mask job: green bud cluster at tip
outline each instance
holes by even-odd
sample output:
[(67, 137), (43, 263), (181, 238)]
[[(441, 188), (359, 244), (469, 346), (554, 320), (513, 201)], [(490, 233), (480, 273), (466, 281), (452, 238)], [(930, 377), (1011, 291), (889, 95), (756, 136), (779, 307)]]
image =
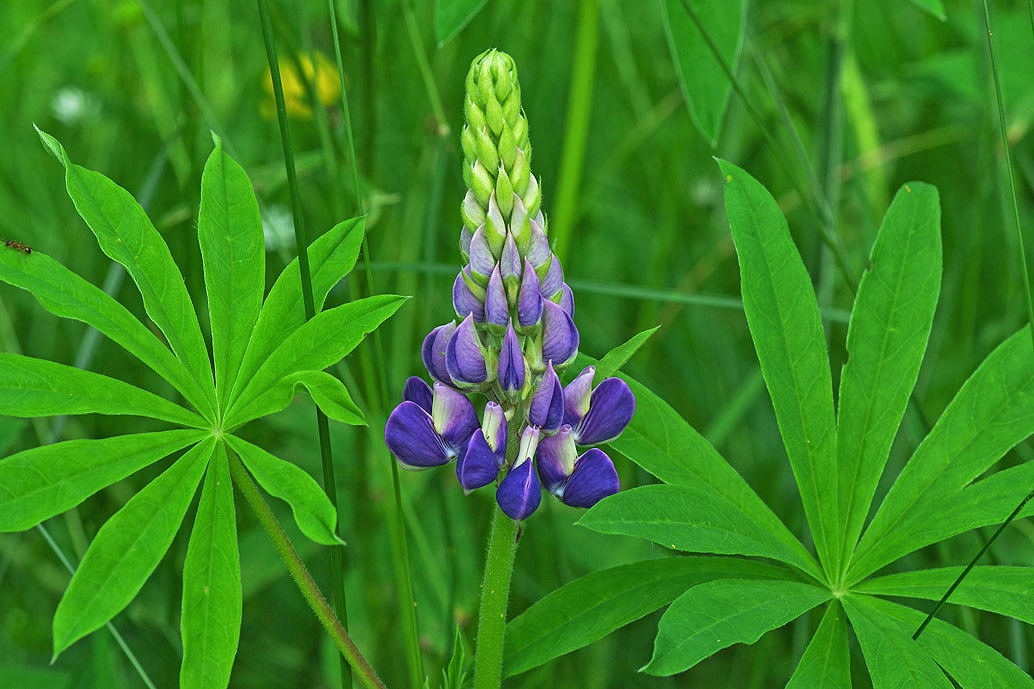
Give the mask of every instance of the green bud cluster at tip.
[(501, 250), (505, 227), (509, 227), (517, 240), (529, 235), (527, 228), (529, 220), (538, 219), (542, 230), (546, 231), (544, 218), (540, 216), (541, 196), (538, 180), (530, 173), (531, 153), (527, 121), (521, 106), (520, 90), (515, 63), (506, 53), (491, 48), (475, 58), (468, 73), (464, 106), (465, 120), (461, 140), (464, 155), (463, 176), (469, 191), (460, 209), (467, 236), (484, 223), (495, 255)]

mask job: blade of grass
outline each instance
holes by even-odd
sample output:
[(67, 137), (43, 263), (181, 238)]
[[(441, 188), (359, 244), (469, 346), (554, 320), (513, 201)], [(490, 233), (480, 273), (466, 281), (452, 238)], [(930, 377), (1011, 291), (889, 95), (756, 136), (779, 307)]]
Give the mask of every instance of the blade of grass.
[[(1004, 103), (994, 47), (989, 6), (987, 0), (983, 0), (983, 11), (987, 40), (987, 44), (996, 98), (996, 103), (1008, 181), (1014, 216), (1014, 222), (1024, 284), (1024, 292), (1029, 323), (1034, 324), (1034, 301), (1032, 297), (1027, 258), (1019, 210), (1006, 121)], [(961, 583), (979, 560), (1031, 499), (1034, 499), (1034, 491), (1030, 491), (974, 556), (930, 612), (911, 638), (917, 639), (944, 605), (952, 593)], [(1029, 3), (1032, 30), (1034, 30), (1034, 3)], [(1032, 345), (1034, 345), (1034, 327), (1031, 327)]]
[[(306, 320), (312, 319), (316, 313), (307, 248), (309, 244), (305, 229), (294, 159), (294, 155), (282, 84), (267, 4), (265, 0), (257, 0), (260, 23), (270, 71), (284, 156), (293, 216), (297, 255), (299, 259), (299, 269)], [(338, 503), (328, 419), (324, 413), (317, 408), (316, 412), (317, 428), (323, 469), (323, 487), (337, 515)], [(343, 630), (347, 627), (347, 604), (344, 585), (343, 564), (343, 554), (340, 546), (330, 546), (330, 556), (333, 602)], [(351, 677), (342, 668), (341, 677), (342, 686), (347, 689), (351, 686)], [(365, 675), (356, 668), (357, 674), (361, 681)], [(355, 664), (350, 657), (349, 662), (355, 668)]]

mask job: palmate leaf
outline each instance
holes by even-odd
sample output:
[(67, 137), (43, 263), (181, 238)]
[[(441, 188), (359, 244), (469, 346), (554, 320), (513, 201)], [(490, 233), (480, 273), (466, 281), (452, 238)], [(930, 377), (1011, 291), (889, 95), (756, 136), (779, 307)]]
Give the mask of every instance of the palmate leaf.
[(821, 561), (828, 572), (838, 571), (837, 474), (831, 375), (825, 339), (812, 284), (789, 233), (787, 223), (770, 193), (745, 171), (725, 161), (717, 161), (726, 180), (725, 195), (726, 207), (740, 268), (744, 309), (787, 453)]
[(695, 557), (655, 559), (619, 566), (593, 573), (575, 580), (548, 594), (507, 624), (503, 677), (516, 675), (595, 641), (668, 603), (688, 589), (701, 583), (725, 578), (780, 579), (793, 575), (785, 569), (764, 563), (730, 558), (702, 556)]
[(22, 417), (33, 417), (69, 414), (85, 414), (138, 415), (195, 427), (204, 427), (207, 423), (197, 414), (156, 395), (119, 380), (55, 362), (9, 353), (0, 353), (0, 414)]
[(798, 551), (782, 542), (771, 532), (758, 528), (757, 522), (738, 510), (712, 488), (706, 485), (686, 486), (660, 484), (644, 486), (620, 492), (598, 503), (586, 512), (577, 523), (599, 533), (628, 535), (646, 539), (665, 547), (680, 551), (769, 557), (806, 571), (809, 563), (801, 559)]
[(5, 458), (0, 463), (0, 532), (11, 532), (24, 530), (77, 505), (94, 493), (179, 450), (202, 439), (205, 435), (203, 431), (184, 429), (120, 436), (103, 439), (80, 439), (51, 444), (27, 450)]
[(708, 582), (692, 587), (673, 602), (661, 619), (651, 661), (641, 670), (653, 675), (669, 675), (688, 669), (717, 651), (737, 643), (753, 644), (767, 631), (780, 627), (832, 597), (831, 591), (807, 584), (788, 581), (742, 580), (730, 579)]
[[(954, 678), (963, 689), (1034, 689), (1034, 679), (995, 650), (963, 631), (935, 618), (916, 642), (931, 658)], [(895, 627), (904, 637), (910, 637), (923, 621), (925, 615), (908, 607), (869, 596), (852, 594), (850, 598), (857, 608), (865, 608), (867, 613), (874, 617), (879, 616), (883, 625)]]
[(875, 689), (952, 689), (951, 683), (937, 664), (901, 627), (873, 608), (865, 596), (849, 595), (844, 597), (843, 601), (862, 650)]
[(86, 552), (56, 610), (53, 624), (54, 658), (73, 643), (101, 626), (124, 608), (135, 596), (167, 550), (181, 523), (199, 484), (215, 446), (215, 438), (209, 437), (188, 451), (168, 469), (139, 492), (102, 527)]
[(180, 672), (180, 687), (202, 689), (223, 689), (227, 687), (240, 636), (242, 613), (242, 588), (232, 484), (224, 446), (220, 442), (209, 465), (184, 563), (181, 632), (183, 643), (183, 660)]
[(708, 29), (708, 37), (717, 49), (727, 67), (735, 73), (743, 38), (746, 3), (742, 0), (665, 0), (665, 27), (682, 88), (692, 118), (698, 129), (713, 147), (717, 142), (722, 120), (732, 89), (728, 76), (687, 12), (684, 2), (690, 5), (703, 26)]
[(785, 689), (851, 689), (850, 660), (845, 612), (838, 600), (834, 600), (828, 606), (820, 624)]
[[(294, 258), (279, 275), (262, 306), (229, 400), (236, 400), (244, 384), (251, 380), (258, 368), (282, 342), (285, 337), (293, 333), (306, 322), (303, 307), (298, 259)], [(307, 250), (310, 267), (315, 308), (320, 311), (331, 288), (353, 269), (359, 253), (364, 235), (365, 217), (340, 222), (312, 243)]]
[(284, 379), (297, 372), (323, 369), (335, 363), (348, 354), (352, 349), (402, 305), (408, 298), (394, 295), (378, 295), (355, 301), (321, 312), (285, 338), (259, 366), (256, 372), (227, 412), (226, 427), (232, 428), (256, 416), (255, 408), (262, 410), (261, 396), (276, 385), (293, 386), (293, 381)]
[(219, 139), (215, 136), (215, 148), (205, 166), (201, 183), (201, 200), (198, 221), (198, 237), (202, 258), (212, 331), (212, 346), (219, 406), (225, 408), (262, 304), (265, 273), (265, 245), (258, 205), (251, 183), (243, 169), (225, 153)]
[[(726, 503), (723, 511), (739, 514), (756, 525), (757, 530), (768, 534), (785, 547), (785, 551), (795, 553), (792, 564), (817, 580), (822, 580), (822, 574), (813, 557), (725, 459), (669, 405), (647, 388), (629, 377), (620, 375), (629, 385), (636, 398), (636, 412), (628, 426), (618, 439), (609, 444), (615, 449), (664, 482), (699, 490), (703, 488), (711, 489), (714, 501)], [(572, 369), (577, 370), (597, 362), (589, 357), (579, 354)]]
[(183, 363), (201, 388), (208, 411), (215, 407), (215, 391), (211, 373), (211, 365), (196, 314), (182, 276), (164, 240), (131, 194), (103, 175), (72, 163), (57, 139), (36, 128), (43, 142), (65, 168), (66, 189), (76, 209), (96, 236), (99, 245), (106, 255), (124, 266), (140, 291), (145, 310), (166, 337), (172, 350)]
[(0, 255), (0, 280), (30, 292), (46, 310), (57, 316), (84, 322), (121, 346), (175, 387), (186, 399), (208, 419), (214, 419), (214, 408), (209, 408), (202, 387), (186, 368), (159, 339), (121, 304), (103, 291), (43, 253), (36, 251), (29, 257), (22, 257), (11, 251), (2, 251)]
[(915, 452), (893, 485), (859, 543), (847, 574), (848, 583), (857, 582), (880, 567), (916, 549), (981, 524), (978, 520), (970, 524), (960, 522), (950, 513), (967, 505), (965, 486), (986, 470), (1007, 451), (1034, 431), (1034, 354), (1031, 350), (1029, 332), (1023, 328), (997, 347), (968, 379)]
[(851, 548), (857, 541), (922, 362), (939, 294), (941, 273), (940, 214), (937, 189), (920, 181), (903, 184), (888, 209), (871, 252), (869, 266), (859, 284), (847, 335), (848, 358), (841, 376), (838, 405), (837, 452), (840, 522), (844, 531), (838, 547)]
[(336, 512), (324, 492), (310, 475), (295, 465), (285, 461), (254, 445), (235, 436), (226, 436), (225, 440), (229, 447), (239, 455), (243, 463), (263, 488), (272, 495), (285, 501), (290, 505), (299, 528), (310, 539), (325, 545), (333, 545), (341, 543), (336, 534)]
[[(1012, 617), (1034, 625), (1034, 568), (1009, 566), (978, 566), (971, 570), (949, 599), (949, 603), (967, 606)], [(856, 586), (855, 590), (871, 594), (939, 600), (962, 571), (964, 567), (948, 567), (935, 569), (898, 573), (865, 581)]]
[(232, 417), (235, 425), (283, 410), (290, 404), (298, 387), (304, 387), (317, 405), (330, 419), (353, 425), (366, 425), (365, 417), (352, 400), (349, 392), (341, 381), (324, 371), (306, 370), (289, 374), (268, 390), (256, 398), (237, 416)]

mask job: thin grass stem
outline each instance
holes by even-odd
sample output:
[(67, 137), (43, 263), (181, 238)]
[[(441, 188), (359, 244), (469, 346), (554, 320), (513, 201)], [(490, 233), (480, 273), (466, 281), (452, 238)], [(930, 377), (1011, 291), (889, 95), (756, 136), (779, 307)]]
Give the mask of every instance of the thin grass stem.
[[(261, 28), (272, 82), (293, 214), (296, 249), (299, 259), (299, 270), (306, 321), (314, 317), (315, 309), (307, 247), (309, 243), (306, 234), (294, 159), (294, 155), (276, 49), (274, 44), (267, 0), (257, 0)], [(325, 414), (317, 408), (316, 412), (317, 428), (322, 460), (323, 487), (337, 515), (338, 509), (337, 492), (328, 420)], [(347, 606), (343, 570), (343, 554), (340, 546), (330, 546), (330, 557), (334, 606), (341, 623), (347, 624)], [(346, 673), (342, 672), (342, 684), (349, 684)], [(354, 662), (348, 659), (353, 668), (358, 671)]]
[[(1028, 267), (1018, 203), (1010, 150), (1004, 104), (994, 47), (989, 6), (987, 0), (983, 0), (983, 11), (987, 40), (987, 44), (995, 92), (998, 118), (1008, 180), (1021, 263), (1021, 269), (1024, 285), (1024, 292), (1032, 341), (1034, 346), (1034, 301), (1032, 297)], [(1005, 529), (1018, 515), (1022, 509), (1034, 496), (1034, 491), (1030, 491), (974, 556), (934, 607), (914, 634), (913, 639), (918, 638), (983, 555), (987, 552)], [(1034, 28), (1034, 5), (1030, 5), (1032, 28)]]

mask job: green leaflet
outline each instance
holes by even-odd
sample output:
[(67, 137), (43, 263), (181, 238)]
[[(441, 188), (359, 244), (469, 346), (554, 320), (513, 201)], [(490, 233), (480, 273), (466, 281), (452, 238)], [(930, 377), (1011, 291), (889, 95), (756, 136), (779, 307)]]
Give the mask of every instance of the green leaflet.
[(831, 598), (830, 591), (797, 582), (729, 579), (704, 583), (691, 588), (673, 602), (660, 620), (652, 660), (641, 670), (654, 675), (670, 675), (686, 670), (718, 651), (736, 643), (753, 644), (766, 632), (786, 624), (812, 608)]
[(544, 596), (507, 625), (503, 675), (507, 677), (521, 673), (595, 641), (668, 603), (689, 588), (710, 580), (734, 577), (747, 577), (781, 579), (791, 574), (786, 570), (769, 564), (739, 559), (703, 556), (648, 560), (599, 571), (577, 579)]
[(617, 373), (621, 368), (661, 326), (655, 327), (637, 334), (624, 343), (614, 348), (600, 359), (596, 369), (596, 380), (600, 381)]
[(206, 424), (200, 416), (163, 398), (119, 380), (59, 363), (8, 353), (0, 353), (0, 414), (22, 417), (33, 417), (69, 414), (87, 414), (91, 413), (144, 416), (189, 426), (202, 427)]
[[(973, 568), (949, 599), (949, 603), (968, 606), (1000, 614), (1034, 624), (1034, 568), (1009, 566), (979, 566)], [(963, 567), (942, 568), (899, 573), (864, 581), (855, 590), (871, 594), (939, 600), (962, 571)]]
[[(716, 143), (732, 88), (728, 77), (689, 15), (682, 0), (665, 0), (665, 28), (682, 89), (692, 118), (699, 131), (713, 147)], [(735, 74), (743, 38), (746, 3), (742, 0), (687, 0), (728, 68)]]
[(211, 324), (213, 357), (220, 408), (225, 408), (262, 304), (265, 275), (265, 248), (259, 209), (251, 183), (242, 167), (225, 153), (219, 140), (216, 136), (216, 145), (205, 166), (201, 183), (201, 198), (198, 222), (198, 238), (201, 251)]
[(239, 425), (255, 418), (259, 418), (282, 410), (290, 404), (298, 386), (304, 386), (318, 407), (331, 419), (353, 425), (366, 425), (365, 416), (353, 401), (346, 387), (335, 376), (323, 371), (308, 370), (289, 374), (266, 392), (260, 395), (234, 418), (234, 425)]
[(112, 438), (71, 440), (30, 449), (5, 458), (0, 463), (0, 532), (11, 532), (24, 530), (77, 505), (89, 496), (164, 457), (202, 439), (205, 434), (200, 431), (184, 429), (118, 436)]
[[(959, 629), (935, 618), (916, 642), (923, 649), (965, 689), (1034, 689), (1034, 679), (1011, 662), (994, 649)], [(882, 623), (888, 626), (892, 625), (902, 634), (910, 638), (926, 615), (899, 604), (863, 595), (851, 595), (852, 602), (865, 609), (873, 615), (880, 615)]]
[(726, 208), (740, 266), (742, 295), (746, 316), (783, 439), (821, 562), (831, 575), (838, 571), (837, 486), (836, 441), (831, 378), (826, 343), (811, 281), (789, 233), (786, 221), (769, 192), (745, 171), (725, 161), (717, 161), (726, 180), (725, 193)]
[(41, 252), (34, 251), (29, 261), (10, 251), (1, 251), (0, 256), (0, 280), (30, 292), (45, 309), (57, 316), (84, 322), (114, 341), (176, 387), (192, 405), (210, 419), (214, 419), (214, 407), (208, 404), (201, 386), (165, 345), (122, 305), (103, 291)]
[(820, 624), (797, 666), (785, 689), (851, 689), (850, 660), (845, 612), (838, 601), (834, 600), (828, 606)]
[(620, 492), (598, 503), (586, 512), (577, 523), (600, 533), (628, 535), (646, 539), (665, 547), (681, 551), (758, 556), (773, 558), (807, 572), (814, 563), (801, 557), (798, 550), (786, 545), (749, 515), (737, 509), (724, 497), (707, 485), (684, 486), (659, 484), (639, 487)]
[[(955, 498), (966, 485), (986, 470), (1007, 451), (1034, 431), (1034, 355), (1031, 350), (1029, 333), (1026, 328), (1013, 335), (989, 354), (958, 392), (898, 477), (858, 545), (847, 576), (848, 583), (856, 582), (893, 560), (929, 543), (928, 530), (943, 531), (943, 525), (929, 519), (930, 515), (947, 510), (963, 509), (965, 505)], [(975, 521), (968, 528), (981, 525)]]
[[(692, 488), (704, 485), (713, 489), (715, 496), (728, 501), (728, 509), (741, 513), (797, 554), (796, 561), (810, 576), (821, 580), (822, 574), (812, 556), (726, 460), (690, 425), (664, 401), (647, 388), (623, 374), (622, 379), (628, 383), (636, 399), (636, 412), (629, 425), (619, 438), (609, 445), (664, 482)], [(578, 370), (597, 361), (580, 353), (571, 369)]]
[(225, 689), (228, 685), (240, 634), (242, 614), (242, 588), (232, 484), (224, 446), (219, 444), (209, 465), (184, 563), (181, 632), (183, 643), (183, 659), (180, 672), (180, 686), (201, 689)]
[(394, 295), (377, 295), (345, 304), (319, 313), (281, 341), (279, 346), (264, 360), (227, 413), (226, 428), (233, 428), (249, 418), (255, 418), (249, 409), (268, 390), (284, 378), (301, 371), (320, 370), (335, 363), (352, 351), (357, 344), (399, 308), (408, 298)]
[(442, 689), (463, 689), (465, 682), (467, 672), (465, 666), (466, 664), (461, 625), (457, 623), (454, 635), (453, 646), (449, 661), (443, 670)]
[(140, 290), (146, 312), (165, 335), (171, 348), (200, 386), (209, 407), (214, 406), (214, 387), (211, 375), (211, 365), (196, 315), (182, 276), (164, 240), (131, 194), (103, 175), (72, 163), (57, 139), (36, 128), (46, 146), (65, 167), (66, 188), (77, 210), (94, 233), (101, 248), (106, 255), (124, 266)]
[[(298, 259), (296, 257), (280, 274), (265, 299), (229, 399), (236, 401), (244, 384), (250, 381), (259, 367), (282, 342), (285, 337), (294, 332), (306, 321), (303, 307)], [(322, 311), (329, 290), (353, 269), (358, 256), (364, 234), (365, 218), (354, 218), (337, 224), (312, 243), (307, 250), (316, 312)]]
[(946, 21), (947, 17), (943, 5), (942, 0), (911, 0), (914, 5), (929, 13), (929, 14), (942, 21)]
[(859, 536), (898, 429), (925, 352), (940, 289), (941, 267), (940, 212), (937, 189), (920, 181), (903, 184), (888, 209), (871, 252), (868, 269), (860, 280), (847, 335), (848, 359), (842, 370), (838, 402), (837, 455), (840, 521), (843, 532), (840, 547), (849, 554)]
[(439, 46), (444, 45), (462, 30), (473, 18), (487, 2), (487, 0), (437, 0), (435, 18), (435, 30)]
[(268, 493), (287, 502), (290, 506), (300, 530), (312, 540), (325, 545), (342, 544), (336, 535), (336, 512), (323, 491), (312, 477), (300, 468), (273, 455), (263, 449), (237, 437), (228, 435), (225, 440), (229, 447), (239, 455), (242, 461), (258, 482)]
[(934, 660), (911, 638), (909, 633), (873, 608), (865, 596), (847, 595), (843, 601), (862, 650), (875, 689), (951, 689), (952, 685)]
[(54, 658), (73, 643), (101, 626), (128, 605), (158, 564), (170, 545), (192, 500), (215, 445), (215, 438), (208, 438), (187, 452), (168, 469), (139, 492), (105, 523), (89, 547), (59, 604), (53, 622)]

